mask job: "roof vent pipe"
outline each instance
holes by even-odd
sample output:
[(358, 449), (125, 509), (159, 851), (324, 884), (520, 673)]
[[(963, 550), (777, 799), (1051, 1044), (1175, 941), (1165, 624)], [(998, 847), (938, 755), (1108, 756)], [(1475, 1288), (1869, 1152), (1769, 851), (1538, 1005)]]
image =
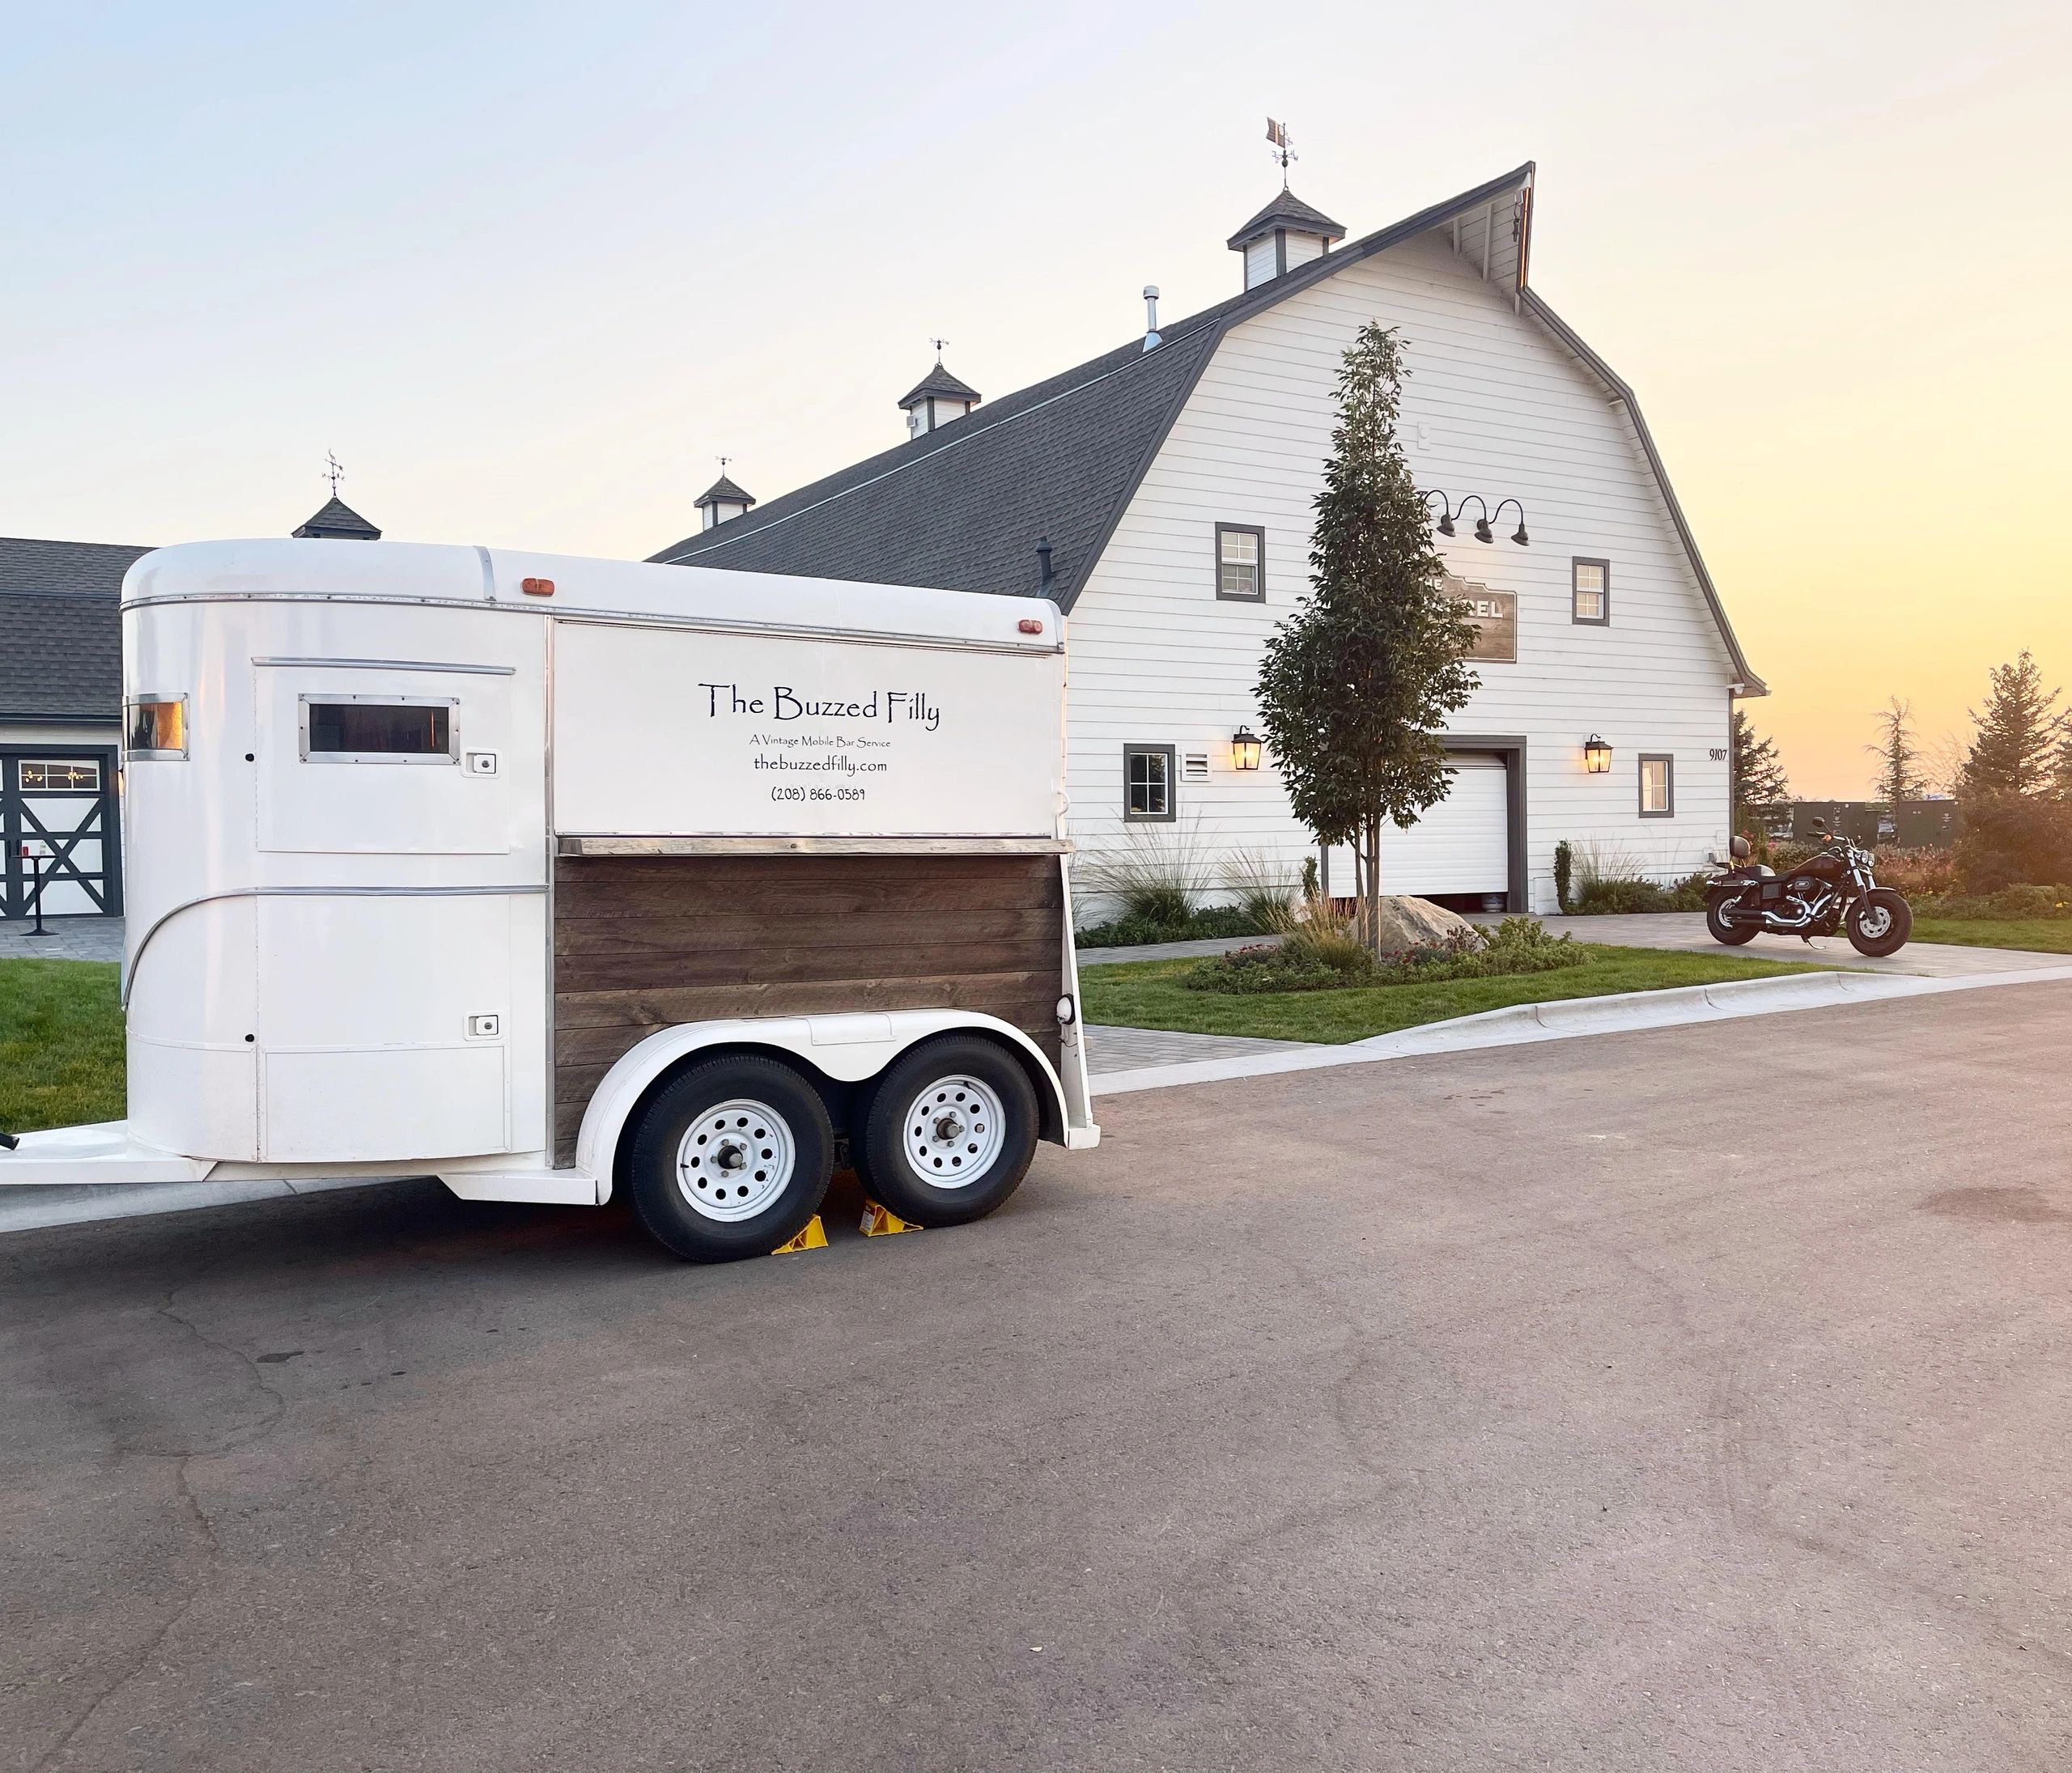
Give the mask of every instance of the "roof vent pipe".
[(1142, 292), (1146, 306), (1146, 331), (1142, 346), (1143, 350), (1149, 351), (1157, 347), (1161, 341), (1157, 328), (1157, 304), (1161, 293), (1156, 285), (1146, 285)]
[(1052, 563), (1052, 548), (1047, 537), (1039, 537), (1036, 548), (1039, 565), (1039, 592), (1048, 595), (1055, 577)]

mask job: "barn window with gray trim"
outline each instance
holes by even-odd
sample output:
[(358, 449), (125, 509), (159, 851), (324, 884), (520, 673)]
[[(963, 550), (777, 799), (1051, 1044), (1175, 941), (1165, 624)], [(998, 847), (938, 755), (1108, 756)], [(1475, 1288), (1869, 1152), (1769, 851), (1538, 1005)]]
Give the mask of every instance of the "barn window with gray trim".
[(1216, 593), (1219, 599), (1241, 600), (1263, 600), (1263, 527), (1219, 524), (1216, 525)]
[(1674, 816), (1673, 757), (1670, 755), (1643, 753), (1639, 759), (1639, 814), (1644, 817), (1666, 817)]
[(1174, 774), (1175, 748), (1170, 745), (1130, 745), (1125, 747), (1125, 819), (1131, 821), (1170, 821), (1176, 817), (1174, 798)]

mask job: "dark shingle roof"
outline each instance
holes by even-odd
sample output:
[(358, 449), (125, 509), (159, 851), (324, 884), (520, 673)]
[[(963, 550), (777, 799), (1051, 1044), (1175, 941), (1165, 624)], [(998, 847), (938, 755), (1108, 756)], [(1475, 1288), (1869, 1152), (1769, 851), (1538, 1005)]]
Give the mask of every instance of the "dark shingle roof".
[(736, 503), (751, 507), (757, 502), (724, 473), (694, 503), (695, 507), (703, 508), (721, 503)]
[(380, 540), (382, 532), (334, 496), (291, 534), (299, 538), (358, 539)]
[(1364, 257), (1482, 205), (1530, 177), (1530, 164), (1161, 329), (1163, 343), (1147, 353), (1140, 338), (779, 498), (649, 557), (657, 562), (966, 590), (1039, 595), (1037, 540), (1049, 537), (1057, 577), (1047, 594), (1070, 609), (1131, 496), (1225, 328)]
[(121, 698), (119, 598), (122, 577), (131, 563), (150, 550), (145, 547), (0, 537), (0, 719), (119, 720)]
[(938, 358), (932, 371), (897, 403), (904, 410), (929, 397), (978, 402), (982, 399), (978, 392), (947, 371)]
[(1332, 240), (1343, 238), (1345, 233), (1344, 227), (1297, 197), (1284, 187), (1275, 199), (1233, 234), (1226, 244), (1232, 250), (1241, 250), (1250, 243), (1278, 227), (1323, 235)]

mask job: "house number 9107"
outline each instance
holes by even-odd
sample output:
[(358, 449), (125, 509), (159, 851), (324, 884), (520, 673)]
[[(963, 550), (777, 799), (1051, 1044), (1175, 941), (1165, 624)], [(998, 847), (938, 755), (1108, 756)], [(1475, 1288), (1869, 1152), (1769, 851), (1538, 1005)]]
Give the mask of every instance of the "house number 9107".
[(1709, 754), (1710, 761), (1724, 761), (1727, 760), (1729, 753), (1727, 749), (1723, 747), (1714, 747), (1710, 749)]

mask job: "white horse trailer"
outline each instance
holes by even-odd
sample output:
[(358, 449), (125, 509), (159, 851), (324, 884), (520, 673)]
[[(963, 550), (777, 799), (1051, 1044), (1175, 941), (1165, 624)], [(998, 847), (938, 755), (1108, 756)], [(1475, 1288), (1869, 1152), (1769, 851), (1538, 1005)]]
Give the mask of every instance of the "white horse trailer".
[(843, 1143), (871, 1198), (921, 1225), (960, 1224), (991, 1211), (1018, 1186), (1038, 1141), (1093, 1145), (1072, 938), (1064, 777), (1064, 644), (1059, 610), (1043, 600), (441, 546), (275, 540), (174, 546), (142, 558), (125, 579), (127, 1121), (26, 1135), (0, 1154), (0, 1183), (436, 1175), (466, 1199), (600, 1204), (623, 1186), (648, 1229), (681, 1256), (715, 1260), (777, 1249), (811, 1223)]

